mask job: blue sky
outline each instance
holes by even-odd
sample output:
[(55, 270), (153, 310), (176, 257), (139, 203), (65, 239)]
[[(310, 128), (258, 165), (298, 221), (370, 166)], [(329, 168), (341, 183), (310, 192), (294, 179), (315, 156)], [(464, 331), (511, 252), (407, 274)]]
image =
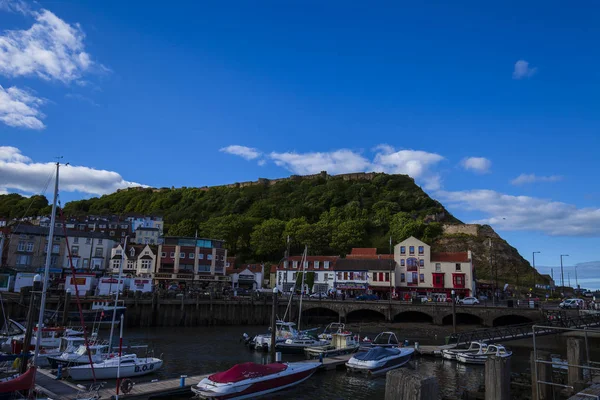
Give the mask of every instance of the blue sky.
[(36, 193), (43, 188), (50, 170), (46, 163), (59, 154), (74, 166), (63, 171), (63, 200), (99, 195), (135, 184), (154, 186), (201, 186), (322, 171), (337, 173), (371, 170), (409, 174), (462, 221), (490, 223), (528, 259), (537, 250), (537, 265), (559, 265), (559, 254), (570, 254), (568, 265), (600, 259), (597, 249), (600, 235), (600, 187), (597, 183), (600, 131), (599, 5), (592, 1), (579, 2), (576, 7), (557, 2), (503, 2), (496, 5), (477, 2), (363, 3), (299, 1), (285, 2), (148, 2), (46, 1), (33, 3), (0, 0), (0, 157), (0, 192)]

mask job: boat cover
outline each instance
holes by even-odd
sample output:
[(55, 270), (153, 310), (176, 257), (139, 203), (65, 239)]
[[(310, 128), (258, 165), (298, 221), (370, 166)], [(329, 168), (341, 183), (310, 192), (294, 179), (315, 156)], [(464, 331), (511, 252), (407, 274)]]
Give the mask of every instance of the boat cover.
[(355, 354), (353, 358), (363, 361), (369, 361), (380, 360), (387, 357), (400, 355), (401, 351), (398, 349), (390, 348), (376, 347), (364, 353)]
[(238, 364), (228, 370), (214, 374), (209, 376), (209, 380), (218, 383), (227, 383), (238, 382), (246, 379), (257, 378), (274, 374), (281, 372), (287, 369), (287, 365), (280, 363), (273, 363), (265, 365), (249, 362)]
[(19, 391), (28, 390), (33, 387), (36, 370), (34, 367), (31, 367), (23, 374), (13, 379), (4, 382), (0, 382), (0, 393), (9, 393)]

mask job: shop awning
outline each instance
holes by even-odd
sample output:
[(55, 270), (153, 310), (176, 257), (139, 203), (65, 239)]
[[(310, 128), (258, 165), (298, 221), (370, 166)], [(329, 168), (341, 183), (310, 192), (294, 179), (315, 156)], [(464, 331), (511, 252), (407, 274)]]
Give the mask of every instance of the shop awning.
[(368, 286), (365, 282), (365, 284), (356, 283), (352, 282), (343, 282), (341, 283), (336, 283), (335, 285), (336, 289), (349, 290), (366, 290)]

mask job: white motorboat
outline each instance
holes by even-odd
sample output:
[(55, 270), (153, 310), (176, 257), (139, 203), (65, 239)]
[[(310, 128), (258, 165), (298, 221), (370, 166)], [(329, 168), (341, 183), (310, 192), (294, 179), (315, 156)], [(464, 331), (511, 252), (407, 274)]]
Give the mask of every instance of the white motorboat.
[(324, 346), (330, 344), (330, 341), (326, 340), (314, 339), (316, 338), (306, 335), (302, 335), (296, 338), (291, 338), (281, 342), (277, 342), (275, 346), (276, 350), (286, 354), (302, 354), (306, 348), (310, 347), (319, 346)]
[(236, 365), (227, 371), (217, 373), (201, 380), (196, 386), (192, 386), (191, 390), (200, 398), (209, 399), (241, 399), (254, 398), (294, 386), (309, 378), (321, 364), (316, 362), (276, 363), (264, 365), (249, 362)]
[[(109, 358), (101, 362), (93, 364), (94, 372), (97, 379), (116, 379), (118, 369), (120, 378), (136, 377), (152, 373), (161, 368), (163, 364), (163, 360), (153, 357), (138, 358), (136, 354), (125, 355)], [(84, 380), (93, 380), (92, 367), (88, 364), (84, 364), (67, 368), (71, 379), (79, 381)]]
[(370, 341), (365, 341), (361, 347), (361, 350), (368, 350), (374, 347), (398, 347), (400, 344), (396, 335), (392, 332), (382, 332), (376, 336), (374, 340)]
[(467, 353), (457, 354), (456, 358), (459, 362), (467, 364), (485, 364), (486, 361), (491, 355), (502, 358), (507, 358), (512, 356), (512, 352), (508, 350), (502, 345), (489, 345), (484, 351), (483, 347), (479, 352), (475, 353)]
[[(92, 344), (86, 347), (83, 343), (77, 349), (63, 352), (59, 354), (51, 355), (47, 356), (48, 363), (53, 368), (57, 368), (58, 365), (65, 366), (71, 366), (85, 364), (89, 364), (90, 356), (91, 356), (92, 363), (98, 363), (103, 361), (110, 356), (109, 345), (103, 344)], [(89, 349), (89, 357), (88, 354), (88, 347)]]
[(487, 344), (482, 342), (471, 342), (469, 347), (466, 349), (460, 349), (456, 348), (452, 349), (443, 349), (441, 352), (443, 358), (450, 360), (456, 360), (456, 356), (459, 354), (474, 354), (478, 353), (483, 349), (484, 352), (487, 348)]
[[(295, 328), (295, 323), (291, 322), (277, 321), (276, 324), (276, 342), (282, 342), (288, 339), (293, 339), (298, 337), (299, 335), (298, 331)], [(255, 344), (254, 346), (256, 350), (260, 350), (267, 351), (270, 349), (271, 341), (271, 333), (257, 335), (254, 339)]]
[(319, 340), (320, 339), (327, 340), (332, 340), (332, 335), (338, 332), (342, 332), (345, 331), (345, 324), (337, 322), (333, 322), (326, 326), (326, 327), (322, 333), (318, 335)]
[(349, 354), (358, 351), (360, 345), (354, 336), (348, 332), (339, 332), (333, 334), (331, 343), (327, 345), (317, 346), (305, 348), (304, 351), (308, 358), (323, 358), (336, 356), (344, 354)]
[(366, 373), (370, 375), (377, 375), (393, 369), (401, 367), (410, 361), (414, 352), (414, 348), (379, 347), (375, 347), (367, 351), (356, 354), (345, 364), (349, 372), (359, 372)]

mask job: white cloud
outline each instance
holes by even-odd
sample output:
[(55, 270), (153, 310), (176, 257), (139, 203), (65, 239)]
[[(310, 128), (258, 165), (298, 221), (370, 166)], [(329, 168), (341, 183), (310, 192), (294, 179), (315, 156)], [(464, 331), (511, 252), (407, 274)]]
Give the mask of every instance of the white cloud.
[(371, 162), (359, 154), (347, 149), (341, 149), (330, 152), (312, 152), (299, 154), (294, 152), (279, 153), (275, 152), (270, 153), (269, 157), (274, 160), (275, 164), (288, 170), (295, 174), (303, 175), (314, 174), (325, 171), (331, 174), (339, 174), (363, 171), (369, 169)]
[(489, 224), (499, 229), (526, 231), (539, 231), (554, 236), (600, 236), (600, 208), (577, 208), (575, 205), (526, 196), (515, 196), (501, 193), (491, 190), (469, 190), (456, 192), (440, 191), (435, 194), (449, 208), (455, 207), (483, 213), (486, 217), (473, 223)]
[(534, 174), (521, 174), (516, 178), (511, 181), (511, 184), (516, 185), (520, 185), (539, 182), (553, 182), (562, 181), (563, 177), (559, 175), (543, 176), (538, 176)]
[(469, 170), (481, 174), (489, 173), (492, 164), (490, 160), (486, 158), (482, 157), (469, 157), (462, 160), (460, 164), (465, 170)]
[[(55, 167), (53, 163), (37, 163), (21, 153), (18, 148), (7, 146), (0, 146), (0, 191), (15, 190), (30, 193), (39, 193), (44, 187), (48, 178), (52, 173)], [(123, 188), (139, 186), (146, 186), (137, 183), (124, 180), (117, 172), (102, 170), (81, 166), (65, 166), (60, 169), (60, 191), (75, 191), (97, 195), (107, 194)]]
[(44, 124), (41, 120), (44, 116), (39, 109), (39, 106), (43, 104), (44, 100), (36, 97), (27, 91), (13, 87), (5, 89), (0, 84), (0, 121), (11, 127), (16, 127), (39, 130), (45, 128)]
[(231, 145), (220, 149), (220, 151), (230, 154), (239, 156), (247, 160), (252, 160), (256, 159), (260, 157), (262, 153), (256, 149), (250, 147), (238, 145)]
[(529, 67), (529, 63), (527, 61), (523, 60), (519, 60), (515, 63), (514, 68), (513, 75), (513, 79), (520, 79), (527, 78), (532, 76), (537, 72), (537, 68), (533, 68)]
[(24, 14), (28, 14), (32, 11), (29, 6), (25, 1), (19, 0), (0, 0), (0, 11), (14, 12)]
[(406, 174), (414, 178), (419, 178), (424, 177), (429, 174), (430, 168), (442, 161), (445, 158), (439, 154), (416, 150), (401, 150), (397, 151), (391, 146), (383, 145), (385, 146), (378, 146), (379, 151), (375, 156), (373, 163), (373, 167), (375, 171), (397, 174)]
[(9, 30), (0, 35), (0, 73), (9, 77), (30, 76), (36, 76), (46, 80), (57, 80), (67, 83), (80, 78), (93, 64), (88, 53), (85, 52), (84, 40), (85, 36), (78, 23), (73, 25), (67, 23), (48, 10), (43, 9), (32, 13), (36, 21), (28, 30)]

